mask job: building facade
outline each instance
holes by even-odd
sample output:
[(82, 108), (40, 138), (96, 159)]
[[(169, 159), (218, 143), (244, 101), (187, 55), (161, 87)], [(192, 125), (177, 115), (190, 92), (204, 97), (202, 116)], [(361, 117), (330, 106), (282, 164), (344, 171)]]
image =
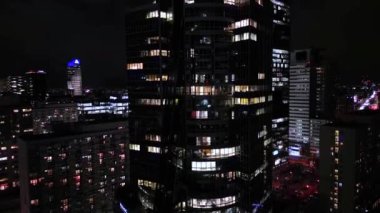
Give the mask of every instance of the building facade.
[(0, 209), (7, 211), (19, 212), (19, 172), (18, 161), (19, 157), (18, 152), (17, 137), (23, 134), (32, 134), (33, 130), (32, 108), (29, 104), (24, 102), (17, 96), (0, 96)]
[(266, 212), (270, 210), (272, 155), (272, 146), (270, 137), (272, 124), (272, 107), (271, 82), (273, 6), (269, 0), (244, 1), (230, 0), (196, 0), (174, 1), (165, 0), (149, 1), (127, 1), (126, 29), (128, 82), (131, 87), (129, 93), (131, 104), (130, 124), (131, 134), (132, 182), (140, 188), (140, 194), (145, 208), (158, 212), (170, 211), (175, 207), (178, 211), (203, 212), (226, 212), (247, 211)]
[(129, 179), (128, 133), (126, 121), (117, 121), (113, 122), (81, 123), (59, 125), (53, 134), (24, 137), (19, 140), (20, 150), (20, 178), (21, 212), (78, 212), (82, 211), (99, 212), (113, 212), (119, 205), (116, 201), (115, 196), (117, 189), (126, 185)]
[(378, 187), (380, 183), (379, 162), (379, 158), (380, 154), (378, 145), (380, 141), (379, 135), (380, 129), (378, 124), (379, 120), (379, 114), (366, 112), (348, 115), (345, 115), (333, 124), (326, 125), (321, 128), (321, 141), (320, 166), (320, 191), (322, 208), (322, 212), (342, 212), (346, 213), (357, 212), (379, 212), (380, 208), (380, 191)]
[(64, 103), (45, 102), (41, 103), (36, 103), (33, 108), (33, 134), (45, 134), (52, 133), (53, 129), (52, 128), (53, 123), (70, 123), (77, 122), (79, 117), (78, 112), (77, 105), (74, 103)]
[(329, 69), (327, 71), (327, 66), (322, 60), (320, 52), (317, 50), (307, 49), (309, 50), (300, 50), (294, 51), (291, 55), (290, 82), (289, 121), (289, 155), (294, 156), (300, 156), (317, 157), (319, 154), (319, 142), (318, 135), (320, 130), (320, 126), (327, 123), (332, 117), (331, 113), (335, 112), (334, 111), (329, 104), (331, 93), (327, 92), (331, 85)]
[(124, 117), (124, 118), (128, 117), (129, 111), (129, 100), (128, 93), (124, 92), (120, 93), (111, 93), (96, 95), (85, 96), (81, 98), (76, 100), (76, 103), (79, 116), (79, 119), (82, 120), (96, 119), (97, 117), (109, 115), (112, 116)]
[(81, 96), (82, 94), (82, 76), (81, 71), (80, 60), (78, 59), (73, 59), (67, 63), (67, 88), (72, 95), (75, 96)]
[(290, 8), (288, 0), (272, 0), (274, 13), (273, 19), (274, 31), (273, 49), (272, 56), (273, 63), (272, 66), (272, 80), (273, 102), (273, 117), (272, 122), (274, 166), (278, 166), (286, 162), (286, 158), (288, 154), (289, 124), (289, 80), (290, 58)]
[(41, 70), (31, 70), (27, 72), (26, 72), (25, 76), (27, 80), (27, 83), (26, 88), (28, 96), (35, 100), (45, 100), (47, 96), (47, 74), (45, 71)]
[(7, 79), (7, 92), (18, 95), (25, 95), (27, 92), (27, 85), (28, 81), (26, 77), (24, 76), (8, 76)]

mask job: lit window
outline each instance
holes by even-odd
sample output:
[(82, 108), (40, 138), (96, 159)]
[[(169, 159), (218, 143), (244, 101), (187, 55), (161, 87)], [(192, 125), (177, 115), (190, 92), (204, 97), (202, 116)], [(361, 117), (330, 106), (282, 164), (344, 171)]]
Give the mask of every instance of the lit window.
[(191, 95), (198, 95), (202, 96), (207, 95), (214, 95), (216, 94), (215, 87), (209, 86), (191, 86)]
[(129, 146), (130, 150), (139, 151), (140, 151), (140, 145), (138, 144), (130, 144)]
[(143, 68), (143, 63), (131, 63), (127, 64), (127, 70), (142, 70)]
[(138, 186), (141, 186), (153, 189), (154, 190), (156, 189), (158, 184), (156, 182), (145, 180), (138, 179)]
[(38, 199), (35, 199), (31, 200), (30, 204), (31, 202), (31, 205), (36, 206), (39, 204), (39, 200)]
[(190, 199), (188, 202), (188, 206), (193, 208), (197, 208), (208, 209), (219, 207), (223, 207), (235, 204), (236, 202), (236, 196), (229, 196), (229, 197), (210, 199)]
[(149, 135), (145, 135), (145, 140), (149, 141), (160, 142), (161, 142), (161, 136), (159, 135), (155, 135), (147, 134)]
[(146, 81), (167, 81), (168, 79), (168, 75), (161, 75), (163, 76), (157, 75), (146, 75), (145, 78)]
[(192, 164), (192, 171), (215, 171), (217, 170), (216, 166), (216, 162), (214, 161), (201, 162), (193, 161)]
[(191, 117), (194, 119), (208, 119), (208, 111), (192, 111)]
[(261, 80), (265, 79), (265, 73), (258, 73), (258, 79)]
[(246, 32), (246, 33), (235, 35), (232, 37), (232, 42), (237, 42), (247, 40), (257, 41), (257, 35), (254, 33)]
[(148, 152), (153, 153), (161, 153), (161, 148), (160, 147), (148, 146), (147, 149), (148, 147)]
[(232, 30), (245, 27), (250, 26), (256, 28), (257, 28), (257, 22), (251, 19), (246, 19), (232, 23), (227, 29), (230, 30)]
[(211, 144), (211, 137), (199, 136), (201, 137), (196, 137), (196, 145), (199, 146), (210, 146)]
[(240, 152), (240, 147), (232, 147), (228, 148), (212, 149), (203, 149), (197, 150), (196, 149), (195, 154), (204, 159), (217, 159), (226, 158), (238, 155)]
[(173, 16), (172, 13), (160, 11), (153, 11), (149, 12), (146, 16), (146, 19), (156, 18), (160, 18), (165, 19), (169, 21), (172, 20)]
[(141, 55), (142, 57), (146, 56), (153, 57), (158, 56), (162, 56), (166, 57), (170, 56), (170, 51), (166, 50), (162, 50), (156, 49), (155, 50), (151, 50), (147, 51), (148, 50), (141, 51)]
[(139, 99), (138, 101), (137, 99), (137, 104), (142, 105), (148, 105), (155, 106), (166, 105), (167, 103), (167, 99)]

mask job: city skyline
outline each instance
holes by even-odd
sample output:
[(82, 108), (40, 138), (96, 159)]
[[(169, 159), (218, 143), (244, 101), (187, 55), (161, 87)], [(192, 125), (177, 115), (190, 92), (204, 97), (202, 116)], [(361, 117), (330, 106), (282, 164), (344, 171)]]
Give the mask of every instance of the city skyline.
[[(0, 32), (0, 55), (4, 63), (1, 78), (10, 75), (19, 75), (30, 69), (42, 69), (47, 71), (50, 86), (63, 89), (66, 83), (61, 80), (65, 75), (66, 62), (73, 57), (81, 58), (83, 65), (83, 83), (85, 87), (109, 87), (120, 88), (126, 84), (125, 72), (124, 42), (124, 17), (122, 8), (124, 8), (122, 0), (70, 1), (52, 1), (15, 0), (0, 2), (0, 25), (5, 29)], [(346, 82), (352, 82), (363, 75), (376, 79), (380, 79), (380, 74), (371, 67), (376, 67), (376, 51), (380, 48), (372, 27), (376, 25), (376, 10), (380, 5), (379, 1), (352, 2), (340, 1), (328, 1), (310, 0), (306, 3), (298, 0), (292, 0), (291, 14), (292, 18), (291, 26), (291, 49), (318, 47), (325, 48), (327, 55), (339, 66), (340, 79)], [(352, 30), (351, 25), (359, 26), (357, 30)]]
[(377, 53), (380, 48), (376, 32), (378, 1), (305, 0), (2, 0), (0, 4), (0, 60), (4, 61), (0, 75), (0, 211), (5, 213), (64, 212), (164, 213), (187, 212), (222, 213), (277, 213), (380, 212), (380, 74), (377, 70)]

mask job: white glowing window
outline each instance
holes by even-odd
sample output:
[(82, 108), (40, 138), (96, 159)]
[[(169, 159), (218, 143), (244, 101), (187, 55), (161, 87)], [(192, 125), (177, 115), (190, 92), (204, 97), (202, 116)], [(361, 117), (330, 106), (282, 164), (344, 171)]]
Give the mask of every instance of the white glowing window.
[(127, 64), (127, 70), (139, 70), (143, 69), (143, 63), (131, 63)]
[(265, 73), (258, 73), (258, 79), (261, 80), (265, 79)]
[(129, 146), (130, 150), (139, 151), (140, 151), (140, 145), (138, 144), (130, 144)]
[(40, 205), (39, 204), (39, 200), (38, 199), (35, 199), (31, 200), (30, 204), (34, 206)]
[(229, 148), (211, 149), (204, 149), (196, 150), (195, 153), (197, 155), (204, 159), (217, 159), (226, 158), (238, 155), (240, 152), (240, 147), (229, 147)]
[(216, 166), (216, 162), (214, 161), (198, 162), (200, 161), (193, 161), (192, 164), (192, 171), (215, 171), (217, 170)]
[(192, 116), (193, 119), (208, 119), (208, 111), (193, 111), (191, 116)]
[(161, 153), (161, 148), (160, 147), (148, 146), (147, 149), (148, 147), (148, 152), (153, 153)]
[(236, 202), (236, 196), (229, 196), (227, 197), (222, 198), (206, 199), (192, 199), (188, 200), (188, 206), (193, 208), (200, 209), (216, 208), (223, 207), (235, 204)]
[(137, 102), (137, 104), (142, 105), (148, 105), (155, 106), (166, 105), (167, 103), (167, 99), (138, 99)]
[(200, 137), (196, 137), (196, 145), (199, 146), (210, 146), (211, 144), (211, 137), (207, 136), (198, 136)]
[(155, 44), (159, 43), (160, 40), (162, 40), (166, 41), (167, 40), (158, 36), (154, 36), (156, 37), (148, 37), (146, 41), (148, 45), (149, 44)]
[(250, 40), (257, 41), (257, 35), (254, 33), (246, 32), (246, 33), (235, 35), (232, 37), (232, 41), (235, 42), (243, 41), (246, 40)]
[(141, 56), (144, 57), (146, 56), (151, 57), (162, 56), (166, 57), (170, 56), (170, 51), (168, 50), (163, 50), (155, 49), (153, 50), (149, 50), (149, 51), (147, 50), (141, 51)]
[(257, 22), (251, 19), (243, 19), (245, 20), (238, 21), (231, 24), (228, 28), (230, 30), (232, 30), (245, 27), (250, 26), (256, 28), (257, 28)]
[(156, 18), (160, 18), (165, 19), (169, 21), (173, 19), (172, 13), (168, 12), (159, 11), (155, 10), (157, 11), (152, 11), (148, 13), (147, 12), (146, 19)]
[(185, 3), (188, 4), (194, 4), (194, 0), (185, 0)]
[(263, 0), (256, 0), (257, 4), (261, 5), (262, 7), (263, 5)]
[(145, 135), (145, 140), (149, 141), (160, 142), (161, 142), (161, 136), (160, 135), (156, 135), (148, 134), (149, 135)]

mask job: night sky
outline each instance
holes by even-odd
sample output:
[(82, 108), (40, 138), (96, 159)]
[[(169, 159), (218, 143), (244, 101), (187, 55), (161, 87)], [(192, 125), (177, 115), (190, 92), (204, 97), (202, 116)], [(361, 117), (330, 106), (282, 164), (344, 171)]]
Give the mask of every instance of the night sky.
[[(0, 7), (0, 77), (25, 73), (28, 69), (43, 69), (47, 71), (49, 76), (49, 83), (51, 87), (64, 87), (65, 70), (66, 62), (73, 57), (82, 58), (82, 65), (84, 85), (88, 87), (122, 87), (125, 83), (125, 72), (123, 68), (124, 56), (124, 47), (123, 4), (123, 0), (0, 0)], [(324, 48), (329, 58), (339, 65), (339, 70), (344, 82), (352, 82), (362, 75), (368, 75), (376, 80), (380, 80), (380, 75), (377, 64), (380, 47), (379, 35), (375, 33), (380, 25), (380, 19), (377, 13), (380, 6), (380, 1), (376, 0), (293, 0), (292, 15), (292, 49), (312, 47)]]

